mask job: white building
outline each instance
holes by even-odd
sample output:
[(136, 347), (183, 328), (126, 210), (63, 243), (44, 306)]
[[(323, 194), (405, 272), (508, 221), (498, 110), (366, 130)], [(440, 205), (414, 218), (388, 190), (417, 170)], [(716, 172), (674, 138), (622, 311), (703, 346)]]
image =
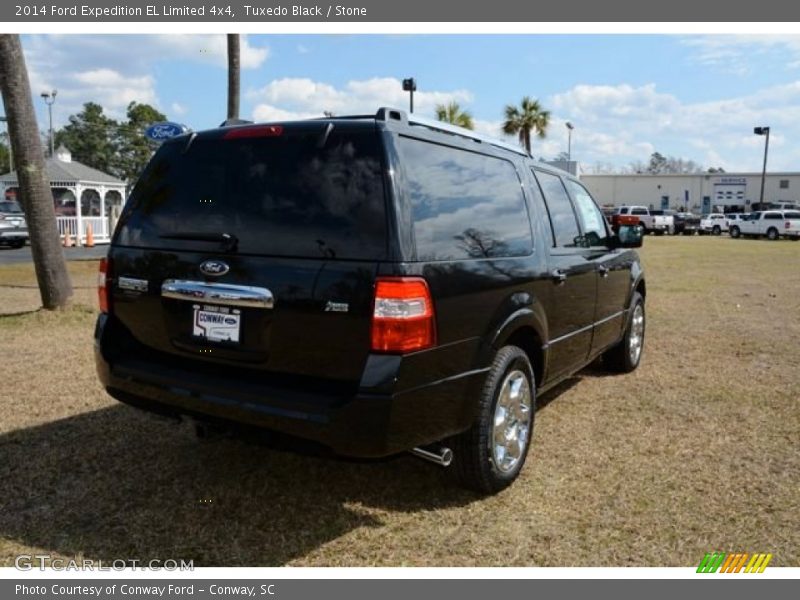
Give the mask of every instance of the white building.
[[(85, 241), (88, 229), (91, 228), (95, 241), (108, 243), (114, 225), (122, 206), (126, 191), (125, 182), (113, 176), (73, 160), (70, 152), (62, 145), (56, 151), (54, 156), (46, 159), (45, 168), (53, 196), (59, 231), (62, 237), (67, 233), (81, 242)], [(17, 199), (19, 185), (16, 171), (0, 175), (0, 198)]]
[[(666, 208), (703, 214), (711, 212), (750, 212), (752, 205), (759, 202), (761, 190), (761, 173), (727, 173), (715, 174), (702, 173), (682, 175), (615, 174), (582, 174), (581, 180), (599, 204), (608, 206), (641, 205), (656, 209)], [(787, 202), (800, 203), (800, 172), (785, 172), (781, 173), (767, 173), (765, 184), (764, 203)]]

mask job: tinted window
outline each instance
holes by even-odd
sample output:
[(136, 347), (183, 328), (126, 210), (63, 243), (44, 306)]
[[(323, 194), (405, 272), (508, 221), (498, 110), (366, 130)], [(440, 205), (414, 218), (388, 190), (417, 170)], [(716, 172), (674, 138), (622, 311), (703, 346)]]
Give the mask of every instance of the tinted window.
[(602, 214), (587, 190), (580, 184), (571, 180), (566, 180), (566, 184), (575, 201), (575, 205), (581, 222), (584, 239), (584, 244), (590, 246), (603, 246), (607, 245), (607, 230), (605, 226), (605, 221)]
[(645, 216), (648, 215), (648, 211), (645, 209), (633, 209), (631, 213), (633, 215)]
[(504, 160), (409, 138), (400, 137), (398, 141), (410, 198), (418, 261), (445, 260), (528, 255), (532, 250), (531, 230), (520, 181), (513, 165)]
[(774, 220), (778, 220), (782, 219), (782, 218), (781, 214), (777, 213), (767, 213), (764, 215), (764, 219)]
[(796, 219), (800, 219), (800, 212), (785, 212), (784, 214), (784, 218), (793, 220)]
[(556, 242), (555, 246), (570, 247), (575, 247), (580, 238), (580, 234), (576, 217), (570, 200), (560, 178), (554, 175), (536, 170), (536, 177), (540, 184), (548, 211)]
[(232, 234), (239, 239), (238, 252), (289, 256), (343, 258), (382, 258), (386, 256), (384, 194), (378, 138), (374, 132), (338, 132), (335, 128), (325, 140), (319, 127), (283, 132), (280, 136), (230, 139), (197, 137), (185, 153), (183, 140), (164, 144), (150, 163), (137, 184), (122, 216), (117, 243), (124, 245), (166, 248), (216, 249), (216, 242), (175, 240), (162, 237), (181, 233)]
[(4, 201), (0, 203), (0, 212), (7, 213), (22, 213), (21, 207), (15, 202)]

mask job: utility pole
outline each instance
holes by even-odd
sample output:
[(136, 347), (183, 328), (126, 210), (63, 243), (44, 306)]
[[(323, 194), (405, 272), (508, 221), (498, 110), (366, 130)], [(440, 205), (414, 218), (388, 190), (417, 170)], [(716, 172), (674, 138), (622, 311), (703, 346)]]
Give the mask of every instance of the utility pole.
[(53, 129), (52, 106), (54, 104), (58, 90), (53, 89), (51, 92), (43, 92), (41, 95), (48, 107), (49, 115), (49, 137), (50, 157), (54, 157), (54, 134)]

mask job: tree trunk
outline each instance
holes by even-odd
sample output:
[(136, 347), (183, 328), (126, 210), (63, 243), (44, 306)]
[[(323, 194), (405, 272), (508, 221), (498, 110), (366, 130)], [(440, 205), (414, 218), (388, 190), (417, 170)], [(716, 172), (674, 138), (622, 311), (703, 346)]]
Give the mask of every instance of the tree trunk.
[(227, 34), (228, 58), (228, 100), (227, 119), (239, 119), (240, 91), (240, 40), (238, 34)]
[(30, 85), (20, 40), (18, 35), (0, 34), (0, 84), (18, 176), (20, 202), (26, 217), (35, 269), (42, 302), (45, 309), (57, 309), (67, 305), (73, 292), (57, 229), (53, 199), (45, 169), (44, 155), (33, 106)]

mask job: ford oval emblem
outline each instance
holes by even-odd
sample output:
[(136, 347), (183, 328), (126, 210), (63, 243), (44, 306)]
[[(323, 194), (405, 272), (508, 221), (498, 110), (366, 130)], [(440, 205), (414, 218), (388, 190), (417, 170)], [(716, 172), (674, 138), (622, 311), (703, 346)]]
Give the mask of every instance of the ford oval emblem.
[(226, 263), (216, 260), (207, 260), (200, 264), (199, 269), (204, 275), (214, 277), (221, 276), (229, 272), (230, 268)]
[(145, 130), (144, 135), (148, 138), (155, 141), (160, 141), (181, 135), (187, 132), (188, 128), (182, 124), (171, 122), (160, 122), (158, 123), (154, 123)]

